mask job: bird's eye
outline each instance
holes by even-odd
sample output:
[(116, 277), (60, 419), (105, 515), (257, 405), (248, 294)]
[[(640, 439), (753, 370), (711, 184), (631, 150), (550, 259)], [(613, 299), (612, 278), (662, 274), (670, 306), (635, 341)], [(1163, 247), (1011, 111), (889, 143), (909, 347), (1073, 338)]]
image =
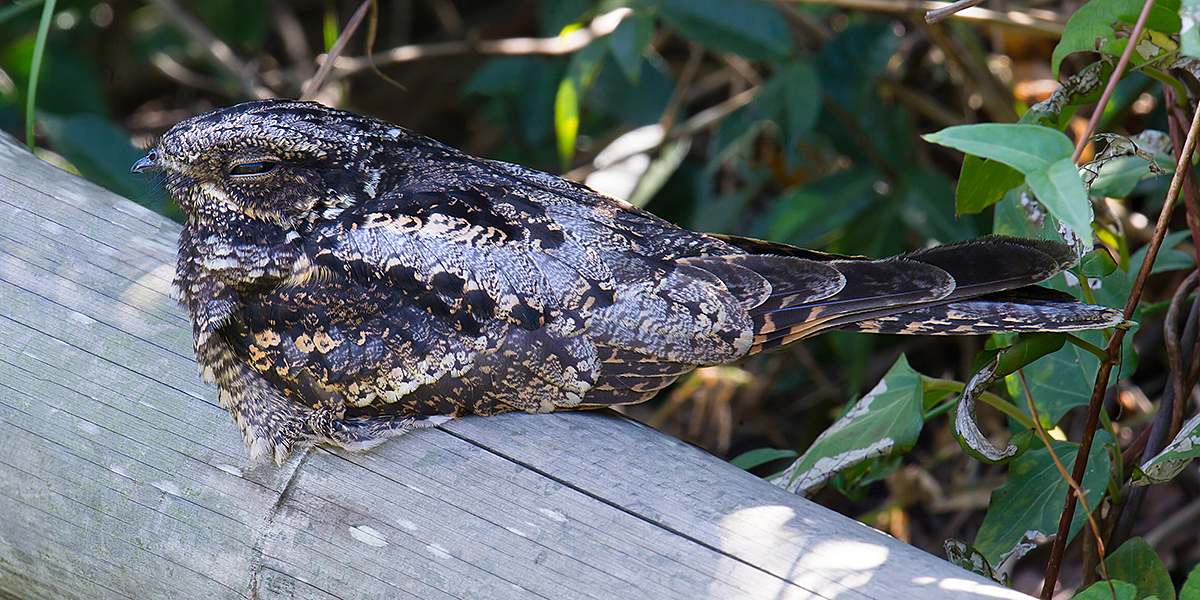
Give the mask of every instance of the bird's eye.
[(257, 175), (266, 173), (272, 170), (278, 164), (270, 161), (257, 161), (238, 164), (233, 166), (230, 170), (230, 174), (237, 176)]

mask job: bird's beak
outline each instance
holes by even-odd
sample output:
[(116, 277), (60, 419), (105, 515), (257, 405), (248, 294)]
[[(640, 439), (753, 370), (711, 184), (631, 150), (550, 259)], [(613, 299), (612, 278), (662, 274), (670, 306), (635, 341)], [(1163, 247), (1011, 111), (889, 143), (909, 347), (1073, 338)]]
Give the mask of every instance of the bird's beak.
[(142, 173), (150, 169), (155, 169), (160, 166), (154, 159), (154, 152), (141, 158), (134, 163), (131, 168), (131, 173)]

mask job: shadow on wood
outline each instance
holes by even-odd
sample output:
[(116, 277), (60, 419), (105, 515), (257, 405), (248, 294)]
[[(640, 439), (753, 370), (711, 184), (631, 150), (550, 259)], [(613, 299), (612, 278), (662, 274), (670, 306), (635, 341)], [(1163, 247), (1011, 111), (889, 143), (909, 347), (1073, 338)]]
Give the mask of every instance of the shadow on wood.
[(624, 419), (602, 414), (508, 415), (486, 419), (470, 418), (394, 439), (363, 455), (317, 448), (295, 453), (283, 467), (249, 462), (232, 421), (197, 377), (186, 314), (168, 297), (178, 225), (43, 162), (0, 133), (0, 598), (682, 598), (989, 598), (1022, 596), (762, 481), (679, 441)]

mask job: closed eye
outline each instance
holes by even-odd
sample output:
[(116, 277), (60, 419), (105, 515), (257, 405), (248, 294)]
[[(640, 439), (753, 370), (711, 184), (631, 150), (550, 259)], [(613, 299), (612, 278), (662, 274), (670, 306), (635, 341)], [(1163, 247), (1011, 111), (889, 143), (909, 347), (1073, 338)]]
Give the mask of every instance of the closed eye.
[(230, 170), (230, 174), (236, 176), (244, 176), (264, 174), (274, 169), (277, 163), (272, 161), (257, 161), (238, 164), (233, 166)]

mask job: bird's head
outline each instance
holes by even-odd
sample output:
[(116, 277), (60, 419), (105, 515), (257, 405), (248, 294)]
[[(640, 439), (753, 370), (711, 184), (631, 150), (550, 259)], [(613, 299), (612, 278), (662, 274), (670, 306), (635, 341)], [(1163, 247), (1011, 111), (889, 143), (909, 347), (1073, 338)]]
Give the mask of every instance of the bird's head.
[(291, 228), (319, 220), (323, 211), (338, 210), (355, 202), (366, 191), (373, 191), (380, 175), (371, 168), (373, 155), (378, 152), (378, 144), (370, 143), (383, 123), (313, 103), (285, 100), (260, 100), (211, 111), (175, 124), (132, 168), (133, 173), (156, 171), (180, 207), (192, 220), (225, 219), (237, 214)]

